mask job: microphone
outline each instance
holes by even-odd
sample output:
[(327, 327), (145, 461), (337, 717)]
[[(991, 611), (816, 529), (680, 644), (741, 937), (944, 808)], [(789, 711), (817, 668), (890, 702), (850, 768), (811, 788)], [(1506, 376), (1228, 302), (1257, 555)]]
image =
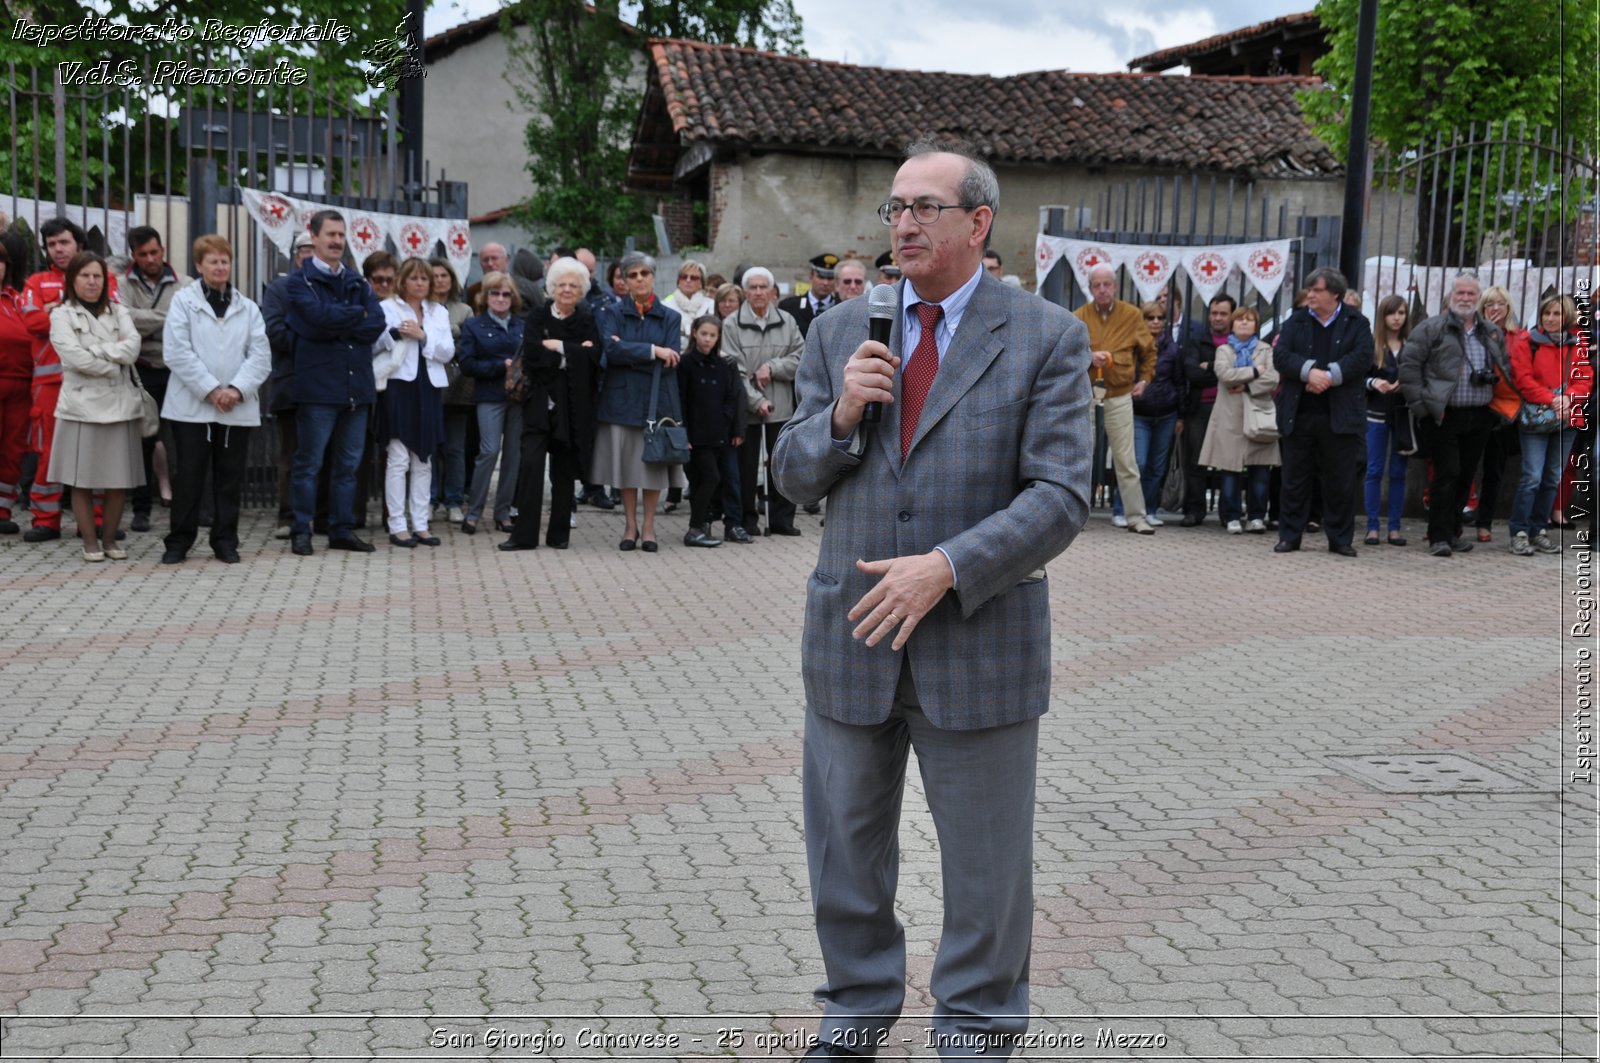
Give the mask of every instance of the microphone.
[[(890, 339), (894, 320), (899, 311), (898, 293), (893, 285), (879, 284), (873, 287), (867, 297), (869, 321), (869, 339), (887, 345)], [(880, 423), (882, 414), (882, 405), (879, 401), (866, 404), (863, 414), (863, 423)]]

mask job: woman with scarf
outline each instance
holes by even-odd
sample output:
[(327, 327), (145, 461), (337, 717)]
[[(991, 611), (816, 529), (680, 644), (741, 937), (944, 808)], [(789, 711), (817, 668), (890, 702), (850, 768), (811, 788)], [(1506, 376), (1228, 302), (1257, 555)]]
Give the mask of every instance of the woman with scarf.
[(588, 469), (595, 429), (594, 416), (601, 346), (594, 317), (583, 300), (591, 281), (587, 268), (575, 258), (563, 257), (551, 264), (545, 278), (550, 301), (534, 311), (527, 321), (520, 355), (525, 385), (522, 414), (521, 454), (511, 538), (498, 546), (503, 552), (537, 548), (547, 461), (552, 492), (550, 519), (544, 542), (553, 549), (565, 549), (569, 546), (575, 480)]
[[(680, 326), (677, 312), (662, 304), (654, 295), (655, 262), (649, 255), (632, 251), (620, 261), (628, 296), (602, 312), (598, 324), (603, 348), (605, 369), (597, 416), (599, 422), (590, 481), (621, 487), (625, 516), (625, 533), (618, 549), (654, 553), (659, 549), (653, 526), (660, 493), (670, 486), (670, 466), (648, 464), (643, 461), (645, 426), (650, 410), (652, 390), (657, 390), (655, 417), (682, 421), (676, 369), (680, 356)], [(640, 493), (643, 497), (642, 529), (639, 514)]]
[(271, 353), (261, 310), (231, 284), (231, 245), (223, 236), (211, 234), (195, 240), (192, 259), (199, 264), (200, 282), (182, 287), (172, 299), (162, 333), (163, 357), (171, 374), (161, 416), (171, 422), (175, 459), (172, 475), (173, 501), (162, 564), (182, 564), (197, 538), (203, 488), (208, 472), (212, 483), (212, 521), (208, 537), (214, 557), (227, 564), (238, 563), (238, 525), (251, 429), (260, 424), (259, 391), (271, 371)]
[[(61, 362), (62, 380), (47, 468), (39, 479), (73, 486), (72, 507), (83, 542), (84, 561), (125, 560), (127, 552), (116, 546), (115, 536), (123, 509), (125, 490), (144, 484), (141, 435), (142, 397), (131, 375), (141, 341), (127, 309), (110, 300), (110, 280), (105, 260), (95, 252), (80, 251), (65, 266), (62, 300), (50, 313), (50, 342)], [(95, 524), (94, 491), (104, 490), (103, 525)]]
[(1546, 533), (1557, 487), (1579, 426), (1584, 425), (1593, 382), (1593, 371), (1577, 331), (1578, 317), (1573, 299), (1552, 293), (1540, 301), (1537, 327), (1510, 335), (1508, 346), (1512, 383), (1526, 404), (1551, 407), (1555, 416), (1549, 425), (1531, 425), (1517, 419), (1523, 466), (1509, 520), (1512, 554), (1559, 553), (1559, 548)]
[[(1254, 308), (1240, 307), (1230, 316), (1231, 333), (1218, 349), (1213, 363), (1219, 389), (1200, 453), (1200, 463), (1221, 473), (1221, 517), (1230, 535), (1247, 531), (1258, 534), (1265, 532), (1271, 469), (1281, 463), (1277, 437), (1259, 442), (1245, 436), (1246, 405), (1275, 420), (1273, 397), (1279, 378), (1273, 366), (1272, 349), (1258, 338), (1260, 319)], [(1247, 500), (1242, 510), (1240, 495), (1241, 474), (1247, 480)]]

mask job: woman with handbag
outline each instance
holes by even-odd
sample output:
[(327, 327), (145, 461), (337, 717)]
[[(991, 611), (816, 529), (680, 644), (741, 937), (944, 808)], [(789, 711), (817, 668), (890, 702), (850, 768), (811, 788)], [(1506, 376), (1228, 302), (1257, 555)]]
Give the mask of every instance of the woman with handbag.
[[(1265, 532), (1271, 469), (1281, 464), (1273, 394), (1280, 378), (1273, 364), (1272, 348), (1258, 339), (1259, 314), (1250, 307), (1238, 307), (1230, 318), (1230, 336), (1218, 349), (1213, 364), (1219, 388), (1200, 451), (1199, 464), (1213, 468), (1221, 474), (1221, 518), (1229, 534)], [(1247, 499), (1241, 507), (1240, 477), (1247, 482)]]
[(386, 444), (385, 494), (390, 544), (403, 548), (440, 545), (440, 540), (430, 534), (432, 458), (444, 439), (443, 394), (448, 382), (444, 366), (456, 356), (447, 309), (431, 298), (433, 280), (428, 261), (413, 256), (400, 264), (395, 295), (382, 302), (387, 328), (374, 345), (374, 373), (382, 415), (380, 437)]
[(1556, 489), (1579, 426), (1585, 422), (1585, 408), (1592, 392), (1593, 374), (1577, 331), (1576, 303), (1568, 296), (1550, 295), (1540, 301), (1537, 327), (1512, 335), (1508, 350), (1513, 385), (1525, 403), (1516, 418), (1522, 454), (1521, 475), (1510, 516), (1511, 552), (1521, 557), (1536, 553), (1558, 553), (1560, 548), (1546, 534)]
[(1403, 398), (1399, 395), (1398, 373), (1399, 353), (1410, 331), (1408, 306), (1404, 297), (1392, 293), (1379, 303), (1374, 334), (1375, 357), (1366, 377), (1367, 405), (1365, 508), (1367, 524), (1364, 545), (1378, 546), (1384, 481), (1388, 480), (1387, 539), (1390, 545), (1405, 546), (1407, 541), (1400, 533), (1402, 511), (1405, 499), (1408, 459), (1400, 450), (1396, 433), (1391, 430), (1392, 419), (1405, 414)]
[(551, 264), (546, 274), (546, 290), (551, 300), (533, 311), (527, 320), (520, 358), (523, 435), (511, 538), (498, 546), (503, 552), (537, 548), (547, 461), (552, 492), (550, 519), (544, 542), (553, 549), (566, 549), (569, 545), (576, 479), (587, 470), (593, 432), (593, 416), (601, 347), (594, 317), (583, 301), (591, 283), (588, 269), (575, 258), (563, 257)]
[[(1157, 355), (1154, 376), (1143, 392), (1133, 398), (1135, 455), (1139, 470), (1147, 524), (1158, 527), (1165, 523), (1156, 516), (1172, 450), (1179, 410), (1187, 396), (1188, 383), (1179, 348), (1166, 324), (1166, 311), (1163, 303), (1152, 301), (1141, 305), (1140, 310), (1147, 328), (1156, 339)], [(1113, 523), (1120, 527), (1127, 525), (1119, 489), (1113, 484)]]
[[(678, 425), (682, 420), (676, 369), (679, 359), (680, 326), (678, 313), (660, 302), (654, 295), (655, 262), (650, 256), (632, 251), (620, 262), (628, 296), (602, 311), (598, 325), (603, 347), (605, 369), (596, 419), (599, 423), (590, 482), (607, 483), (622, 489), (626, 531), (618, 549), (654, 553), (659, 549), (653, 526), (660, 493), (670, 486), (670, 465), (647, 461), (646, 432), (652, 414), (657, 421), (668, 418)], [(643, 524), (640, 528), (639, 493), (643, 494)]]
[[(110, 301), (107, 267), (103, 257), (85, 250), (75, 255), (67, 265), (61, 303), (50, 312), (50, 340), (62, 364), (62, 380), (49, 463), (43, 479), (72, 486), (72, 507), (83, 542), (84, 561), (125, 560), (127, 552), (117, 547), (115, 537), (123, 510), (125, 490), (144, 484), (141, 424), (146, 394), (138, 384), (133, 369), (141, 341), (127, 309)], [(104, 490), (102, 544), (97, 542), (93, 492)]]
[(488, 501), (489, 483), (498, 460), (500, 470), (492, 507), (496, 530), (509, 532), (520, 457), (521, 435), (521, 404), (506, 398), (507, 375), (522, 345), (525, 325), (524, 303), (515, 280), (508, 274), (497, 271), (485, 275), (479, 285), (477, 313), (463, 324), (458, 362), (464, 375), (474, 379), (474, 397), (480, 441), (461, 531), (473, 535)]
[(200, 282), (183, 287), (173, 297), (162, 331), (163, 356), (171, 375), (161, 415), (170, 422), (174, 446), (173, 501), (162, 564), (181, 564), (197, 539), (204, 484), (209, 471), (212, 487), (212, 521), (208, 537), (215, 558), (227, 564), (238, 563), (238, 524), (251, 429), (260, 424), (259, 391), (271, 372), (271, 353), (262, 311), (231, 284), (231, 244), (221, 235), (208, 234), (193, 242), (193, 260), (199, 264)]

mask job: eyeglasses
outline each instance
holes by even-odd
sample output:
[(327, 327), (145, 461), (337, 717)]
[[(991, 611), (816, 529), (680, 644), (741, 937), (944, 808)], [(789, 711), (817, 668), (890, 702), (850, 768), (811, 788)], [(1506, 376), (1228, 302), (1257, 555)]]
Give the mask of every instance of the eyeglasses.
[(866, 283), (864, 279), (845, 278), (838, 281), (840, 287), (864, 287)]
[(678, 276), (678, 280), (687, 280), (704, 281), (700, 274), (691, 272), (686, 273), (680, 273)]
[(487, 293), (489, 298), (511, 298), (513, 293), (505, 290), (494, 290)]
[(1161, 315), (1145, 315), (1144, 320), (1148, 322), (1157, 322), (1164, 321), (1165, 317)]
[(653, 276), (653, 271), (646, 269), (637, 269), (628, 271), (625, 275), (627, 279), (633, 279), (643, 277)]
[(931, 225), (937, 222), (945, 210), (953, 209), (970, 210), (974, 208), (964, 204), (941, 204), (927, 199), (919, 199), (910, 204), (892, 200), (881, 205), (876, 212), (884, 225), (891, 226), (897, 224), (903, 214), (909, 209), (915, 222), (921, 225)]
[(395, 283), (395, 279), (394, 275), (376, 274), (370, 278), (370, 283), (375, 286), (387, 286)]

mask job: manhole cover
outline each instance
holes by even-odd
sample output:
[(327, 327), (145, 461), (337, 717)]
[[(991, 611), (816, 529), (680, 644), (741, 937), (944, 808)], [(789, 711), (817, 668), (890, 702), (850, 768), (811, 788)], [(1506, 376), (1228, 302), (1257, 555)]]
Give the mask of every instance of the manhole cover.
[(1402, 753), (1398, 754), (1332, 755), (1326, 759), (1338, 770), (1385, 792), (1398, 793), (1509, 792), (1530, 792), (1538, 789), (1525, 780), (1490, 767), (1458, 754), (1448, 753)]

